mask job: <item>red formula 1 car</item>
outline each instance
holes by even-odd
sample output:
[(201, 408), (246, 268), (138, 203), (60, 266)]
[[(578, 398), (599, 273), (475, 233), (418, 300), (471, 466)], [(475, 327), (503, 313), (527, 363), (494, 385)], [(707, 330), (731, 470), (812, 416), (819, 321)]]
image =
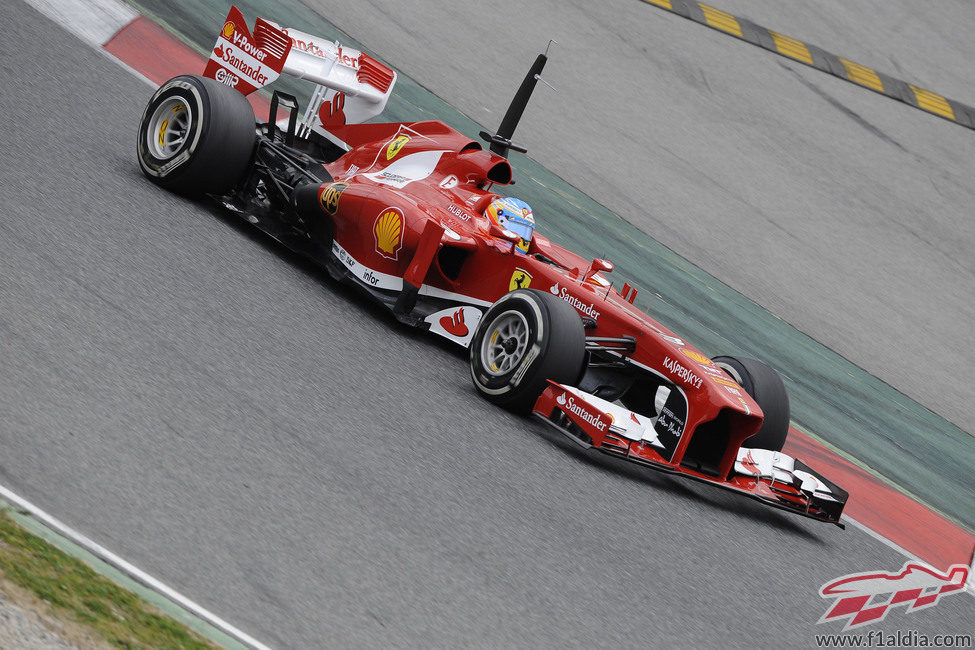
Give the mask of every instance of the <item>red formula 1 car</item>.
[[(179, 76), (163, 84), (149, 101), (139, 127), (138, 154), (142, 171), (158, 185), (186, 195), (209, 195), (279, 241), (325, 266), (333, 277), (358, 286), (389, 308), (398, 319), (469, 348), (472, 383), (487, 400), (516, 412), (531, 413), (581, 445), (652, 468), (714, 484), (812, 518), (838, 524), (848, 493), (781, 451), (789, 426), (788, 398), (778, 373), (759, 361), (735, 357), (709, 357), (632, 305), (637, 291), (625, 283), (620, 291), (606, 278), (614, 267), (608, 260), (586, 260), (526, 227), (527, 210), (510, 222), (498, 218), (498, 187), (513, 182), (508, 151), (523, 151), (509, 141), (546, 60), (539, 54), (495, 135), (480, 133), (490, 148), (440, 122), (360, 123), (381, 113), (396, 81), (396, 73), (367, 54), (259, 19), (252, 31), (234, 7), (219, 35), (204, 76)], [(275, 91), (268, 122), (257, 124), (245, 95), (273, 81), (282, 72), (316, 83), (309, 107), (299, 120), (296, 98)]]

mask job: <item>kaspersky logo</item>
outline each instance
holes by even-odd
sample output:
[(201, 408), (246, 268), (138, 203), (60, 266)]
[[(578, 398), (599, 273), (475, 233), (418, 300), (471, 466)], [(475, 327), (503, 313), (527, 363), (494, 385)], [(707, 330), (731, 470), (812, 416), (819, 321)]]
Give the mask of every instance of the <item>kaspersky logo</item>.
[(591, 303), (586, 303), (571, 295), (565, 287), (560, 287), (557, 283), (549, 289), (550, 293), (560, 298), (571, 305), (578, 311), (584, 315), (597, 321), (600, 313)]
[(845, 621), (844, 630), (863, 626), (883, 620), (891, 609), (904, 605), (908, 613), (936, 605), (943, 596), (964, 592), (970, 568), (963, 565), (953, 565), (945, 575), (918, 563), (907, 561), (899, 572), (893, 573), (877, 571), (845, 575), (823, 585), (820, 590), (820, 597), (836, 600), (818, 622)]

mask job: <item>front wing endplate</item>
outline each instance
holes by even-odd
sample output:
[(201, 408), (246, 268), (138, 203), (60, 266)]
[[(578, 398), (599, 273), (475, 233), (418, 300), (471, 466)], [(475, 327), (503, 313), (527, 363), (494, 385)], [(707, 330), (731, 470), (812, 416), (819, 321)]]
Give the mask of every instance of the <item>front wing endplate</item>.
[[(728, 477), (714, 476), (696, 471), (667, 460), (656, 450), (659, 446), (648, 418), (579, 390), (552, 381), (535, 403), (533, 414), (585, 449), (593, 449), (655, 470), (686, 477), (746, 495), (768, 505), (818, 520), (844, 527), (839, 521), (848, 493), (798, 460), (780, 452), (757, 449), (739, 448), (733, 468)], [(644, 424), (639, 427), (633, 426), (630, 421)]]

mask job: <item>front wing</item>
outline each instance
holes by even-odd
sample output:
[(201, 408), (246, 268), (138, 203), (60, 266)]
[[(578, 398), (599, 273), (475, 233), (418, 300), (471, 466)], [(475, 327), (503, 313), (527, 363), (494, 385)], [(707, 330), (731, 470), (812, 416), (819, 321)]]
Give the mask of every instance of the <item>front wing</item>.
[(593, 449), (656, 470), (683, 476), (746, 495), (771, 506), (844, 527), (839, 520), (849, 494), (798, 460), (780, 452), (743, 448), (739, 449), (734, 467), (726, 479), (701, 473), (667, 460), (655, 450), (662, 447), (657, 438), (652, 419), (632, 412), (617, 404), (608, 402), (578, 389), (551, 382), (536, 402), (532, 414), (557, 430), (585, 449)]

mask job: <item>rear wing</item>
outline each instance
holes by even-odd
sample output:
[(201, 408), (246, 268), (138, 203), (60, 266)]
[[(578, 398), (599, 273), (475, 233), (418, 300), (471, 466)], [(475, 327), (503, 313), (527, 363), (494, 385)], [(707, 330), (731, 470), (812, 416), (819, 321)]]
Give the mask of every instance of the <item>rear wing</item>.
[(328, 133), (328, 128), (361, 123), (378, 115), (383, 111), (397, 79), (396, 72), (362, 52), (292, 28), (284, 28), (258, 17), (253, 32), (248, 28), (240, 9), (232, 6), (211, 53), (204, 74), (247, 95), (271, 83), (282, 74), (313, 82), (316, 86), (298, 128), (298, 134), (306, 136), (309, 131), (314, 131), (341, 145), (337, 138)]
[(314, 82), (317, 86), (301, 122), (304, 127), (327, 136), (327, 128), (361, 123), (379, 115), (384, 109), (397, 79), (396, 72), (362, 52), (291, 28), (283, 30), (291, 37), (292, 47), (283, 69), (285, 74)]

